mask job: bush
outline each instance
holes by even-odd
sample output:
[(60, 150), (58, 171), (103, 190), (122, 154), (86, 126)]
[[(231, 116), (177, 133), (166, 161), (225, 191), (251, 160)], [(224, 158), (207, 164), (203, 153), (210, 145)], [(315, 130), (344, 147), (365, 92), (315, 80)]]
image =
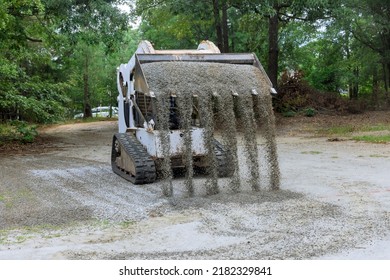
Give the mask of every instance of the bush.
[(297, 114), (293, 111), (291, 110), (286, 111), (282, 112), (282, 116), (285, 117), (293, 117)]
[(17, 130), (20, 135), (20, 140), (24, 143), (32, 143), (35, 139), (38, 134), (36, 125), (28, 125), (27, 123), (23, 122), (22, 122), (17, 126)]
[(333, 92), (328, 92), (320, 91), (312, 87), (305, 81), (303, 73), (301, 71), (289, 72), (285, 71), (282, 75), (278, 88), (278, 94), (274, 100), (275, 110), (282, 113), (287, 111), (303, 112), (306, 116), (311, 117), (320, 111), (333, 111), (339, 113), (361, 112), (362, 106), (358, 107), (349, 100), (342, 97), (339, 93)]
[(303, 110), (305, 116), (308, 117), (312, 117), (316, 115), (317, 111), (313, 108), (309, 107), (310, 108), (305, 108), (304, 111)]
[(15, 121), (11, 121), (4, 124), (0, 124), (0, 143), (2, 143), (14, 141), (19, 141), (23, 143), (30, 143), (34, 141), (38, 134), (37, 129), (36, 131), (37, 126), (36, 125), (32, 125), (22, 121), (14, 120)]

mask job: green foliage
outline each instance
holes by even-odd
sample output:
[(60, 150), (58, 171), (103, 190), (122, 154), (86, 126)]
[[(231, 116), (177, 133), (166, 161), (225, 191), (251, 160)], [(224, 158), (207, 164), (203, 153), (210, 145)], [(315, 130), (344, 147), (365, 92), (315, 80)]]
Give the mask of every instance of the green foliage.
[(116, 7), (119, 1), (113, 0), (82, 1), (70, 0), (8, 0), (0, 2), (0, 47), (2, 51), (0, 55), (0, 119), (18, 119), (30, 122), (45, 123), (59, 121), (73, 115), (74, 109), (72, 104), (78, 104), (79, 99), (83, 104), (83, 91), (84, 85), (81, 81), (86, 68), (85, 57), (89, 58), (91, 71), (89, 79), (92, 88), (91, 99), (97, 106), (102, 102), (115, 102), (115, 69), (120, 61), (113, 61), (111, 55), (121, 53), (127, 53), (126, 61), (129, 57), (127, 50), (128, 36), (124, 36), (123, 32), (127, 29), (128, 17)]
[(53, 63), (53, 55), (49, 46), (44, 41), (46, 36), (39, 21), (43, 19), (43, 4), (38, 0), (33, 1), (9, 1), (1, 3), (1, 11), (6, 15), (2, 25), (3, 31), (0, 36), (0, 47), (3, 51), (0, 55), (0, 117), (7, 119), (12, 119), (17, 118), (23, 120), (35, 122), (51, 122), (63, 118), (67, 99), (64, 93), (66, 89), (66, 84), (58, 80), (58, 74), (59, 70), (58, 66)]
[(15, 120), (16, 121), (11, 121), (4, 124), (0, 124), (0, 144), (7, 142), (14, 141), (19, 141), (23, 143), (29, 143), (33, 142), (38, 134), (37, 129), (36, 131), (37, 126), (35, 125), (29, 124), (23, 121), (19, 121)]
[(28, 125), (28, 124), (24, 122), (20, 122), (20, 121), (15, 123), (15, 121), (11, 124), (14, 125), (16, 128), (16, 130), (20, 136), (20, 140), (25, 143), (29, 143), (33, 142), (38, 133), (36, 130), (36, 125)]
[(285, 110), (287, 111), (283, 111), (282, 114), (283, 117), (294, 117), (296, 114), (297, 113), (291, 110)]
[(135, 51), (139, 42), (138, 35), (132, 30), (127, 32), (122, 40), (117, 46), (118, 50), (107, 54), (107, 46), (102, 43), (95, 45), (90, 45), (83, 41), (78, 42), (73, 51), (73, 53), (68, 59), (67, 70), (70, 86), (68, 93), (71, 99), (72, 115), (76, 112), (83, 111), (84, 101), (83, 91), (85, 83), (85, 74), (88, 78), (89, 100), (91, 107), (116, 105), (117, 90), (116, 79), (116, 69), (120, 63), (126, 63)]
[(70, 105), (69, 118), (77, 111), (83, 110), (85, 118), (91, 114), (90, 108), (100, 105), (114, 105), (116, 88), (115, 82), (116, 68), (121, 61), (115, 61), (114, 65), (111, 57), (120, 52), (125, 53), (128, 47), (122, 48), (127, 39), (126, 32), (128, 27), (129, 19), (127, 14), (119, 10), (117, 6), (121, 1), (113, 0), (98, 0), (94, 1), (84, 0), (70, 0), (64, 1), (56, 0), (46, 1), (46, 7), (55, 17), (54, 26), (62, 39), (58, 48), (61, 53), (61, 58), (63, 61), (63, 72), (67, 75), (69, 87), (68, 93), (72, 100)]
[(209, 38), (213, 39), (212, 1), (192, 1), (191, 5), (188, 5), (188, 1), (180, 0), (165, 1), (158, 6), (154, 1), (146, 0), (137, 0), (136, 5), (137, 9), (133, 12), (138, 16), (142, 16), (143, 20), (140, 26), (140, 30), (144, 39), (151, 41), (157, 48), (170, 49), (183, 49), (194, 48), (202, 40)]
[(9, 125), (1, 124), (0, 122), (0, 145), (13, 139), (13, 130), (11, 126)]
[(248, 14), (244, 14), (238, 19), (237, 24), (237, 30), (238, 34), (232, 39), (235, 39), (235, 52), (246, 52), (251, 51), (256, 53), (260, 61), (264, 64), (267, 60), (268, 52), (268, 44), (266, 39), (268, 30), (268, 24), (266, 20), (258, 14), (254, 13), (250, 13)]
[(126, 13), (122, 13), (116, 5), (121, 1), (115, 0), (96, 0), (92, 1), (88, 0), (44, 0), (46, 11), (53, 16), (55, 26), (60, 34), (66, 35), (67, 42), (71, 45), (77, 44), (80, 40), (92, 45), (103, 43), (110, 49), (115, 47), (115, 43), (120, 40), (123, 31), (127, 30), (128, 22), (128, 17)]
[[(350, 0), (313, 0), (297, 1), (293, 0), (269, 1), (258, 0), (254, 1), (238, 0), (226, 1), (228, 7), (229, 37), (230, 49), (236, 52), (255, 52), (266, 69), (268, 68), (269, 43), (268, 39), (269, 18), (277, 14), (279, 21), (278, 37), (279, 73), (285, 70), (302, 70), (309, 84), (318, 90), (349, 94), (354, 86), (357, 97), (370, 95), (373, 90), (372, 79), (373, 69), (378, 69), (379, 55), (361, 42), (370, 40), (360, 40), (356, 37), (358, 26), (364, 31), (368, 31), (373, 22), (381, 22), (387, 26), (388, 19), (381, 14), (382, 21), (359, 15), (363, 10), (365, 14), (371, 8), (371, 16), (382, 11), (375, 11), (373, 3), (380, 0), (366, 0), (362, 5), (356, 5), (356, 1)], [(165, 49), (186, 48), (192, 48), (197, 45), (199, 41), (206, 38), (216, 42), (217, 37), (215, 29), (216, 23), (213, 18), (213, 1), (192, 1), (190, 6), (186, 0), (155, 1), (149, 0), (137, 0), (136, 5), (137, 9), (135, 13), (143, 18), (140, 28), (143, 38), (150, 40), (156, 47)], [(378, 34), (379, 30), (389, 30), (380, 26), (370, 32), (360, 32), (366, 34)], [(221, 5), (226, 2), (221, 0), (217, 2)], [(382, 3), (378, 7), (388, 7)], [(379, 44), (380, 38), (375, 37)]]
[(317, 112), (314, 108), (308, 107), (310, 108), (305, 108), (303, 111), (304, 115), (307, 117), (314, 117), (317, 113)]

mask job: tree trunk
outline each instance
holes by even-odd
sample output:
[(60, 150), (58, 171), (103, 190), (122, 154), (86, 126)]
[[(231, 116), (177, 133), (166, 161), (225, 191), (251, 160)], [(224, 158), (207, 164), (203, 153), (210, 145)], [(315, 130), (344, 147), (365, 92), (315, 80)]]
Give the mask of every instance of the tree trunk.
[(221, 52), (228, 53), (229, 51), (229, 30), (228, 25), (227, 6), (227, 0), (226, 0), (223, 2), (222, 11), (222, 25), (223, 43), (223, 51)]
[(354, 99), (358, 99), (359, 91), (359, 67), (356, 67), (354, 71), (355, 78), (354, 83)]
[(389, 89), (390, 79), (390, 64), (388, 63), (384, 63), (382, 64), (383, 68), (383, 76), (385, 91), (385, 100), (387, 107), (390, 107)]
[(274, 87), (277, 88), (278, 65), (278, 56), (279, 52), (278, 41), (279, 21), (277, 13), (274, 15), (269, 17), (269, 46), (268, 67), (268, 74), (271, 81)]
[(220, 50), (223, 51), (223, 39), (221, 23), (220, 17), (219, 0), (213, 0), (213, 9), (214, 17), (215, 27), (217, 38), (217, 45)]
[(351, 100), (357, 100), (358, 98), (359, 84), (358, 80), (359, 76), (359, 68), (357, 67), (355, 67), (353, 71), (353, 79), (350, 83), (349, 87), (349, 96)]
[(86, 54), (85, 58), (84, 71), (83, 75), (84, 89), (84, 118), (92, 117), (92, 114), (90, 102), (89, 82), (89, 68), (88, 70), (89, 62), (89, 58), (87, 54)]
[(231, 43), (230, 47), (230, 51), (233, 53), (234, 53), (236, 49), (235, 46), (235, 39), (236, 41), (234, 34), (234, 32), (235, 28), (234, 30), (235, 25), (234, 27), (233, 22), (231, 22), (230, 28), (232, 36), (230, 36)]
[[(352, 74), (350, 78), (349, 76), (348, 83), (348, 92), (350, 100), (355, 99), (357, 99), (356, 87), (355, 86), (356, 75), (355, 71), (356, 69), (351, 66), (349, 66), (348, 69), (348, 71), (352, 72)], [(349, 30), (346, 30), (345, 33), (345, 44), (344, 48), (346, 53), (347, 63), (349, 64), (353, 63), (351, 62), (350, 45), (350, 34)]]
[(379, 79), (377, 66), (375, 64), (373, 71), (373, 76), (372, 83), (373, 91), (371, 97), (372, 106), (376, 109), (378, 108), (378, 104), (379, 88)]

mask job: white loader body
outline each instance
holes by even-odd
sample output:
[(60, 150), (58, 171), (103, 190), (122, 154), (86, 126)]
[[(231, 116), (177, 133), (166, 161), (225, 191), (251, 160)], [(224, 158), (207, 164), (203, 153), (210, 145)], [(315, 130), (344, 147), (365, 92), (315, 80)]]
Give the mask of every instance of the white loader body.
[[(154, 130), (154, 121), (143, 123), (142, 127), (136, 126), (133, 112), (136, 106), (134, 101), (136, 97), (135, 95), (136, 89), (136, 75), (134, 75), (137, 65), (137, 55), (142, 54), (170, 55), (176, 56), (176, 60), (180, 60), (180, 56), (184, 55), (199, 54), (220, 54), (219, 50), (211, 41), (204, 41), (200, 43), (197, 50), (166, 50), (162, 51), (154, 49), (149, 41), (143, 41), (139, 44), (138, 48), (127, 64), (121, 64), (117, 70), (118, 102), (118, 112), (119, 132), (123, 133), (134, 130), (136, 137), (152, 157), (162, 158), (163, 154), (159, 131)], [(180, 156), (184, 147), (183, 138), (183, 132), (180, 130), (171, 130), (169, 135), (170, 139), (170, 156)], [(195, 127), (192, 130), (192, 146), (194, 155), (203, 155), (207, 154), (203, 138), (203, 128)], [(148, 90), (144, 93), (153, 98), (155, 97), (153, 93)], [(129, 110), (124, 109), (127, 105)]]

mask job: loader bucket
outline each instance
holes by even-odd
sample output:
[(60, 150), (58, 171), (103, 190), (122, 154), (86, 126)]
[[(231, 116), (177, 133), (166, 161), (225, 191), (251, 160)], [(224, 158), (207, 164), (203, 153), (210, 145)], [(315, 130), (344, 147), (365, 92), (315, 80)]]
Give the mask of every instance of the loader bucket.
[[(150, 63), (163, 62), (172, 62), (179, 63), (183, 62), (206, 63), (217, 63), (233, 65), (251, 65), (259, 69), (262, 74), (263, 81), (265, 81), (270, 89), (270, 93), (276, 93), (272, 86), (272, 84), (255, 54), (251, 53), (246, 53), (238, 54), (228, 53), (224, 54), (216, 53), (205, 54), (201, 53), (197, 54), (192, 53), (190, 54), (175, 53), (171, 54), (135, 54), (135, 62), (136, 60), (134, 75), (134, 89), (147, 95), (153, 97), (154, 91), (149, 87), (148, 82), (143, 66)], [(191, 75), (195, 75), (198, 73), (191, 73)], [(168, 72), (166, 75), (170, 75)]]

